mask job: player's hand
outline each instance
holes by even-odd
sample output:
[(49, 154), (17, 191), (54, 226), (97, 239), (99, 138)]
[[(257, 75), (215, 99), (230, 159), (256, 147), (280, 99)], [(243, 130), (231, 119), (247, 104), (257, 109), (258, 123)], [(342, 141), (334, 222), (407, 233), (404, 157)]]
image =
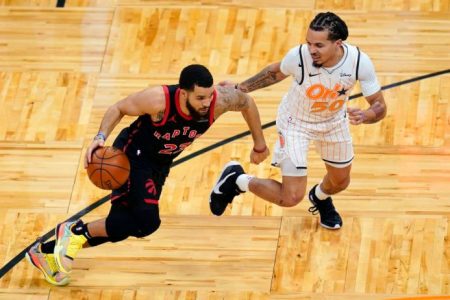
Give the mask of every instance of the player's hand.
[(348, 115), (350, 123), (353, 125), (357, 125), (361, 124), (365, 121), (367, 120), (366, 112), (365, 111), (358, 108), (354, 108), (348, 107), (347, 110)]
[(99, 138), (95, 137), (97, 138), (94, 138), (90, 145), (88, 147), (85, 155), (84, 164), (84, 168), (86, 169), (91, 161), (92, 155), (95, 150), (96, 149), (100, 147), (104, 147), (105, 142), (103, 139)]
[(263, 151), (255, 151), (255, 148), (252, 149), (250, 156), (250, 162), (254, 164), (258, 164), (265, 160), (270, 154), (269, 147), (268, 149), (267, 145)]
[(225, 87), (233, 87), (233, 88), (235, 87), (237, 83), (234, 82), (230, 80), (227, 80), (219, 82), (219, 85)]

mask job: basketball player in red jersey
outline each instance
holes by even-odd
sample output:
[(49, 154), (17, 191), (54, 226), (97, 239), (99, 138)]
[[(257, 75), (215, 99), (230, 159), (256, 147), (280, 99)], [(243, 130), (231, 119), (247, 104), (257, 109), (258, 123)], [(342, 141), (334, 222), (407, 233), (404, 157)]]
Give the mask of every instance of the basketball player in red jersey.
[[(281, 61), (271, 64), (254, 76), (235, 86), (239, 91), (250, 92), (271, 85), (291, 76), (292, 80), (291, 88), (283, 98), (279, 107), (276, 122), (279, 138), (275, 146), (272, 163), (281, 169), (282, 183), (271, 179), (262, 179), (247, 175), (238, 162), (230, 162), (224, 168), (210, 196), (211, 212), (220, 216), (236, 195), (249, 190), (261, 198), (281, 206), (288, 207), (297, 205), (305, 196), (307, 180), (307, 155), (309, 143), (313, 141), (324, 163), (327, 171), (322, 181), (310, 190), (309, 199), (313, 206), (309, 210), (314, 214), (320, 213), (320, 224), (327, 229), (339, 229), (342, 225), (342, 219), (333, 205), (331, 196), (346, 189), (350, 182), (350, 171), (354, 153), (348, 123), (355, 125), (375, 123), (383, 119), (386, 113), (386, 105), (371, 61), (367, 55), (356, 47), (344, 42), (348, 35), (348, 29), (344, 21), (332, 12), (318, 14), (311, 22), (306, 37), (306, 43), (292, 48)], [(347, 107), (350, 92), (358, 79), (360, 83), (362, 92), (370, 106), (365, 110)], [(231, 82), (222, 82), (224, 86), (235, 85)], [(234, 173), (232, 177), (227, 177), (230, 173)]]
[(93, 151), (99, 147), (103, 147), (106, 139), (124, 115), (138, 117), (129, 127), (123, 129), (112, 145), (123, 150), (130, 160), (131, 170), (128, 182), (118, 189), (112, 191), (111, 208), (107, 217), (88, 223), (79, 221), (61, 223), (56, 228), (56, 240), (42, 244), (38, 242), (27, 252), (27, 256), (34, 265), (43, 272), (47, 281), (56, 285), (63, 285), (68, 283), (73, 260), (83, 246), (95, 246), (108, 242), (119, 242), (131, 236), (140, 237), (148, 236), (157, 230), (161, 223), (159, 215), (159, 201), (163, 186), (173, 161), (180, 153), (207, 130), (219, 116), (228, 111), (240, 111), (248, 125), (255, 145), (250, 156), (251, 163), (260, 164), (269, 154), (263, 134), (259, 114), (253, 99), (246, 94), (231, 87), (213, 86), (213, 78), (207, 68), (201, 65), (190, 65), (183, 69), (180, 75), (179, 84), (151, 87), (129, 96), (113, 105), (106, 111), (100, 126), (99, 132), (88, 147), (85, 158), (85, 168), (90, 161)]

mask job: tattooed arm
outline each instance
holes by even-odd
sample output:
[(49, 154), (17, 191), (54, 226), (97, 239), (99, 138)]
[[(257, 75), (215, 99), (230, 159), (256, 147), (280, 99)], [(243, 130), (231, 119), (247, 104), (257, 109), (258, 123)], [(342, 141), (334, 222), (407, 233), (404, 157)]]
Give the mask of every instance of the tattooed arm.
[(257, 74), (250, 78), (237, 85), (238, 89), (244, 92), (248, 93), (258, 89), (266, 87), (278, 82), (284, 79), (288, 76), (281, 72), (280, 67), (281, 62), (277, 62), (269, 65)]
[(231, 87), (227, 87), (217, 86), (216, 89), (218, 93), (217, 100), (215, 106), (215, 117), (216, 119), (222, 114), (228, 111), (240, 111), (242, 114), (251, 132), (254, 145), (250, 158), (250, 162), (258, 164), (264, 160), (270, 154), (266, 144), (262, 129), (259, 113), (253, 98), (246, 94)]
[(164, 115), (165, 107), (165, 96), (162, 86), (149, 88), (131, 95), (117, 102), (108, 108), (104, 115), (100, 126), (98, 134), (87, 148), (84, 165), (86, 168), (91, 159), (92, 154), (95, 149), (99, 147), (103, 147), (106, 139), (115, 127), (125, 115), (133, 116), (137, 116), (145, 114), (149, 114), (154, 122), (161, 120)]

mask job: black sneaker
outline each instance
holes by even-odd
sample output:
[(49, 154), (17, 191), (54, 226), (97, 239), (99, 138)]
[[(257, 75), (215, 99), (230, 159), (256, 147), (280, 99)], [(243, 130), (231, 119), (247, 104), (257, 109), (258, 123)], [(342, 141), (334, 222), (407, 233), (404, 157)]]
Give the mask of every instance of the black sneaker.
[(210, 210), (214, 215), (219, 216), (223, 214), (228, 204), (232, 202), (235, 196), (236, 196), (243, 192), (237, 187), (236, 180), (238, 176), (245, 173), (240, 163), (236, 161), (229, 161), (224, 167), (210, 195)]
[(318, 186), (316, 185), (309, 191), (309, 200), (314, 205), (308, 209), (313, 215), (320, 214), (320, 225), (328, 229), (338, 229), (342, 227), (342, 220), (339, 214), (336, 210), (332, 202), (331, 196), (324, 200), (319, 200), (315, 194), (315, 188)]

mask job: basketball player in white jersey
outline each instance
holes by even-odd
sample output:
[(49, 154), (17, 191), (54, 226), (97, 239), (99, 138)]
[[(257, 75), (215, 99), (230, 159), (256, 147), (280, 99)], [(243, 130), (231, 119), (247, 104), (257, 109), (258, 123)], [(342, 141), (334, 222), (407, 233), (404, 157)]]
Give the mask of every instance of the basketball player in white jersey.
[[(354, 125), (374, 123), (383, 119), (386, 113), (386, 105), (371, 61), (368, 56), (356, 47), (344, 42), (348, 36), (348, 30), (345, 22), (332, 12), (318, 14), (310, 24), (306, 37), (306, 44), (292, 48), (281, 61), (269, 65), (256, 75), (234, 86), (242, 91), (249, 92), (269, 86), (291, 76), (293, 84), (283, 98), (279, 107), (276, 123), (279, 137), (274, 149), (272, 164), (281, 168), (282, 182), (254, 177), (246, 174), (239, 163), (232, 161), (225, 166), (210, 196), (210, 208), (214, 215), (221, 215), (236, 195), (249, 190), (261, 198), (281, 206), (290, 207), (297, 205), (305, 196), (307, 180), (307, 158), (308, 146), (312, 141), (325, 164), (327, 172), (322, 181), (310, 190), (309, 199), (313, 206), (308, 210), (314, 214), (320, 213), (320, 222), (323, 227), (330, 229), (339, 229), (342, 225), (342, 219), (333, 205), (331, 196), (347, 188), (350, 182), (350, 171), (354, 154), (349, 127), (349, 123)], [(346, 107), (349, 95), (357, 80), (359, 80), (362, 92), (369, 104), (368, 110)], [(227, 80), (224, 85), (234, 84)], [(253, 149), (262, 152), (267, 149)]]

